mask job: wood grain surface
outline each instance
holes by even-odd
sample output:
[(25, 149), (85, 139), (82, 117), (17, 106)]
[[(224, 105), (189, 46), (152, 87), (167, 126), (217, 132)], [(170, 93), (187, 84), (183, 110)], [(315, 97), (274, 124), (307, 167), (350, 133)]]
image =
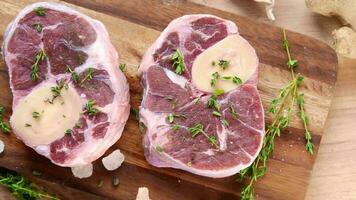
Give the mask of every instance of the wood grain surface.
[[(354, 128), (356, 119), (356, 60), (339, 57), (339, 63), (337, 81), (335, 92), (331, 108), (327, 119), (323, 136), (314, 168), (306, 197), (307, 200), (356, 200), (356, 132)], [(312, 13), (305, 5), (303, 0), (276, 1), (274, 12), (276, 16), (276, 21), (272, 22), (268, 21), (265, 15), (264, 5), (256, 2), (243, 0), (190, 0), (194, 2), (201, 4), (248, 17), (257, 21), (261, 21), (282, 27), (317, 38), (332, 45), (331, 33), (333, 29), (339, 28), (341, 24), (336, 18), (326, 17)]]
[[(257, 23), (230, 13), (188, 2), (178, 1), (173, 3), (157, 1), (89, 1), (69, 0), (73, 5), (69, 5), (92, 17), (101, 21), (106, 25), (114, 45), (118, 50), (122, 62), (128, 65), (127, 76), (130, 84), (133, 107), (138, 107), (141, 91), (136, 74), (137, 67), (144, 52), (153, 42), (169, 21), (184, 14), (195, 13), (210, 13), (236, 22), (240, 32), (256, 49), (261, 62), (259, 88), (265, 109), (281, 87), (288, 82), (289, 73), (285, 66), (286, 57), (281, 44), (282, 38), (281, 29), (265, 24)], [(0, 138), (6, 143), (6, 150), (0, 157), (0, 165), (20, 172), (31, 177), (32, 170), (39, 170), (43, 172), (41, 178), (59, 183), (91, 193), (112, 199), (134, 199), (138, 187), (146, 186), (150, 189), (151, 199), (237, 199), (242, 185), (235, 182), (234, 177), (222, 179), (213, 179), (196, 176), (178, 170), (154, 168), (146, 163), (141, 145), (141, 137), (139, 133), (136, 120), (131, 116), (121, 139), (109, 152), (116, 148), (121, 148), (126, 157), (124, 165), (118, 170), (114, 172), (107, 172), (98, 160), (94, 165), (95, 172), (91, 178), (81, 180), (73, 178), (69, 169), (57, 167), (25, 146), (12, 135), (8, 136), (1, 135)], [(306, 95), (306, 109), (310, 117), (314, 143), (318, 148), (333, 94), (333, 89), (336, 79), (336, 55), (328, 46), (314, 39), (289, 31), (289, 39), (292, 46), (292, 53), (299, 62), (298, 72), (307, 77), (301, 89)], [(256, 194), (259, 199), (304, 199), (315, 157), (308, 156), (304, 149), (303, 130), (300, 122), (296, 117), (291, 124), (291, 128), (283, 132), (282, 136), (276, 140), (276, 147), (273, 157), (269, 163), (268, 173), (256, 186)], [(11, 21), (19, 10), (29, 3), (28, 1), (0, 1), (0, 17), (2, 21), (0, 28), (2, 34), (7, 24)], [(0, 102), (10, 109), (12, 100), (8, 84), (8, 77), (6, 69), (2, 61), (0, 69)], [(111, 186), (111, 179), (114, 175), (120, 178), (120, 184), (118, 188)], [(97, 184), (101, 180), (105, 181), (103, 187), (98, 188)], [(270, 121), (269, 115), (266, 122)]]

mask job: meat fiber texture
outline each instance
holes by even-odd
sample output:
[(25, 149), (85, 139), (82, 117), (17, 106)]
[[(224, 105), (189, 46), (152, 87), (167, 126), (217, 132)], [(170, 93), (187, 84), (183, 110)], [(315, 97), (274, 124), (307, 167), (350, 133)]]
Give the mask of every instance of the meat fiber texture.
[[(198, 90), (192, 81), (191, 70), (195, 58), (206, 49), (230, 35), (239, 33), (237, 27), (233, 22), (210, 15), (200, 14), (198, 15), (187, 15), (176, 19), (171, 22), (145, 54), (139, 70), (144, 91), (143, 99), (140, 109), (140, 120), (146, 127), (143, 143), (146, 158), (149, 163), (157, 167), (170, 167), (184, 170), (199, 175), (216, 178), (230, 176), (251, 165), (261, 149), (264, 135), (264, 113), (257, 87), (258, 69), (258, 57), (255, 64), (256, 72), (244, 84), (218, 97), (218, 101), (221, 106), (221, 118), (212, 115), (213, 109), (207, 107), (207, 102), (212, 94)], [(180, 49), (183, 55), (186, 69), (182, 75), (178, 75), (173, 71), (171, 58), (176, 49)], [(202, 133), (193, 138), (188, 128), (200, 122), (204, 128), (204, 132), (211, 136), (216, 136), (218, 149), (211, 144)], [(179, 117), (174, 117), (174, 123), (170, 123), (167, 119), (170, 113)], [(236, 111), (239, 118), (235, 119), (230, 109), (231, 105)], [(223, 118), (229, 122), (229, 126), (224, 125)], [(173, 128), (175, 123), (181, 127), (177, 130)], [(249, 51), (255, 51), (251, 46)], [(196, 101), (199, 96), (201, 101)], [(248, 42), (241, 37), (242, 41)], [(174, 99), (174, 106), (171, 104)]]
[[(69, 82), (69, 86), (74, 88), (81, 98), (83, 104), (89, 100), (94, 100), (101, 113), (94, 116), (82, 114), (78, 122), (79, 126), (75, 126), (71, 135), (65, 135), (49, 144), (30, 146), (26, 141), (22, 141), (38, 153), (48, 158), (55, 164), (68, 167), (84, 165), (92, 162), (104, 154), (106, 150), (119, 139), (129, 115), (129, 87), (125, 77), (118, 67), (118, 55), (109, 38), (108, 32), (102, 23), (61, 4), (40, 2), (25, 7), (8, 27), (4, 36), (3, 53), (4, 59), (9, 70), (10, 80), (10, 85), (13, 95), (13, 110), (15, 110), (20, 101), (35, 89), (50, 84), (54, 85), (58, 80), (63, 79)], [(31, 66), (37, 53), (42, 48), (45, 52), (47, 58), (39, 62), (39, 78), (35, 81), (31, 80), (30, 75)], [(90, 67), (94, 69), (93, 79), (86, 81), (83, 85), (75, 84), (71, 79), (71, 74), (66, 70), (69, 65), (83, 79)], [(45, 16), (37, 16), (34, 8), (43, 7), (45, 11)], [(43, 26), (42, 31), (36, 31), (35, 26), (39, 23)]]

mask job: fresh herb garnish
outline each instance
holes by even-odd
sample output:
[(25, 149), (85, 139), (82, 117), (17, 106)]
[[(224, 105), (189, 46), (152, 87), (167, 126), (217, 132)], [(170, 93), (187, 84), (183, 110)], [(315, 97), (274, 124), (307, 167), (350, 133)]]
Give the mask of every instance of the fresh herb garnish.
[(54, 100), (60, 96), (61, 96), (61, 92), (64, 88), (65, 89), (67, 90), (69, 86), (68, 85), (62, 78), (61, 80), (57, 81), (56, 82), (56, 86), (51, 87), (52, 97), (52, 99), (50, 100), (46, 100), (50, 103), (53, 104)]
[(31, 74), (30, 72), (31, 79), (32, 81), (36, 81), (39, 77), (39, 62), (44, 60), (46, 57), (46, 55), (43, 49), (40, 49), (38, 53), (36, 54), (35, 58), (35, 62), (31, 67)]
[(42, 7), (38, 7), (34, 9), (36, 10), (35, 11), (38, 16), (45, 16), (45, 9)]
[(81, 123), (77, 122), (74, 127), (77, 128), (81, 128)]
[(119, 67), (122, 72), (126, 72), (127, 68), (126, 70), (126, 64), (125, 63), (121, 63), (120, 62)]
[(222, 116), (220, 112), (216, 111), (212, 111), (214, 112), (212, 113), (214, 116), (221, 117)]
[(42, 24), (38, 23), (36, 23), (33, 25), (37, 32), (40, 33), (41, 33), (41, 32), (43, 28)]
[(211, 144), (216, 145), (217, 140), (216, 137), (217, 136), (212, 135), (214, 136), (209, 136), (208, 139)]
[(214, 61), (212, 61), (212, 66), (216, 66), (216, 62)]
[(238, 85), (242, 84), (242, 82), (241, 78), (240, 78), (236, 76), (235, 76), (232, 78), (232, 82)]
[(303, 123), (304, 128), (305, 130), (306, 150), (311, 154), (313, 154), (314, 150), (314, 146), (311, 141), (311, 136), (310, 132), (308, 128), (308, 121), (309, 121), (307, 116), (305, 112), (304, 105), (304, 94), (302, 93), (303, 94), (299, 94), (297, 98), (297, 102), (299, 109), (299, 116)]
[(73, 70), (71, 68), (68, 64), (67, 66), (67, 70), (71, 75), (71, 80), (76, 83), (80, 82), (79, 81), (79, 75)]
[(207, 107), (215, 109), (215, 110), (220, 112), (220, 108), (221, 106), (218, 101), (217, 99), (217, 95), (213, 94), (214, 95), (211, 95), (207, 102)]
[(161, 153), (165, 150), (159, 145), (157, 145), (155, 148), (157, 152)]
[(217, 89), (215, 90), (214, 91), (214, 95), (219, 96), (223, 94), (224, 94), (225, 90), (224, 92), (224, 89)]
[(291, 72), (292, 80), (285, 87), (281, 89), (277, 99), (272, 100), (269, 112), (275, 115), (271, 125), (269, 125), (266, 131), (261, 151), (251, 166), (240, 171), (240, 175), (239, 180), (243, 180), (244, 177), (248, 177), (249, 183), (241, 189), (241, 200), (250, 200), (254, 198), (253, 182), (255, 182), (266, 173), (267, 166), (267, 162), (274, 149), (274, 138), (279, 135), (280, 137), (281, 129), (288, 127), (290, 121), (296, 104), (297, 103), (299, 111), (299, 116), (303, 122), (305, 130), (306, 149), (309, 154), (313, 154), (313, 145), (311, 142), (311, 136), (307, 126), (308, 124), (308, 119), (305, 113), (304, 106), (304, 98), (303, 94), (298, 95), (298, 89), (304, 78), (299, 75), (295, 76), (294, 69), (297, 65), (297, 60), (291, 58), (289, 46), (285, 30), (283, 30), (283, 38), (284, 36), (283, 45), (288, 57), (287, 65)]
[(178, 100), (173, 98), (174, 97), (169, 96), (165, 96), (164, 98), (169, 101), (171, 102), (172, 106), (171, 105), (172, 109), (175, 109), (177, 104)]
[(0, 173), (0, 185), (2, 185), (6, 187), (11, 191), (12, 195), (18, 199), (42, 199), (59, 200), (59, 198), (57, 198), (46, 193), (39, 191), (37, 186), (31, 183), (22, 176), (12, 172), (7, 172), (3, 170)]
[(171, 112), (167, 117), (167, 121), (170, 123), (173, 123), (174, 121), (174, 116)]
[(134, 116), (136, 120), (139, 120), (139, 109), (137, 108), (131, 108), (130, 110), (131, 112)]
[(196, 125), (195, 123), (195, 126), (188, 128), (188, 129), (191, 134), (193, 138), (197, 136), (199, 133), (203, 132), (203, 125), (201, 123), (197, 123)]
[(217, 148), (219, 148), (219, 147), (216, 143), (216, 137), (212, 135), (213, 136), (209, 136), (204, 130), (204, 128), (202, 124), (200, 123), (195, 124), (193, 127), (188, 128), (188, 130), (191, 134), (191, 135), (193, 138), (197, 136), (197, 135), (201, 133), (207, 138), (209, 142)]
[(229, 122), (227, 120), (223, 119), (224, 120), (221, 120), (224, 125), (224, 126), (229, 127)]
[(230, 62), (226, 60), (219, 60), (218, 64), (222, 70), (224, 70), (229, 66)]
[(70, 136), (72, 135), (72, 130), (71, 129), (67, 129), (65, 132), (65, 135)]
[(86, 112), (89, 116), (93, 116), (101, 112), (100, 110), (94, 107), (95, 105), (95, 101), (93, 100), (88, 100), (85, 104), (83, 110), (85, 114)]
[(237, 117), (237, 111), (236, 113), (235, 106), (232, 104), (230, 104), (230, 107), (232, 118), (237, 119), (238, 115)]
[(174, 124), (172, 127), (173, 130), (176, 131), (180, 129), (180, 125), (178, 124)]
[(172, 100), (172, 109), (175, 109), (177, 105), (177, 99), (173, 99), (175, 100)]
[(201, 96), (196, 97), (193, 101), (193, 104), (196, 104), (200, 102), (201, 98)]
[(36, 119), (39, 119), (41, 117), (41, 113), (34, 111), (36, 112), (32, 112), (32, 117)]
[(180, 50), (178, 49), (176, 49), (176, 50), (173, 54), (171, 58), (171, 59), (173, 63), (172, 67), (174, 68), (176, 73), (180, 75), (181, 74), (185, 71), (185, 66), (183, 56)]
[(32, 125), (27, 123), (26, 122), (25, 127), (32, 127)]
[(219, 73), (218, 72), (214, 72), (211, 76), (212, 76), (212, 78), (210, 82), (210, 84), (213, 88), (215, 86), (217, 82), (220, 77)]
[(4, 121), (5, 109), (1, 104), (0, 106), (0, 130), (4, 133), (8, 133), (12, 130), (11, 129), (8, 123)]
[(82, 86), (83, 85), (85, 81), (91, 81), (89, 80), (93, 79), (94, 69), (93, 68), (89, 68), (84, 78), (81, 80), (80, 85)]

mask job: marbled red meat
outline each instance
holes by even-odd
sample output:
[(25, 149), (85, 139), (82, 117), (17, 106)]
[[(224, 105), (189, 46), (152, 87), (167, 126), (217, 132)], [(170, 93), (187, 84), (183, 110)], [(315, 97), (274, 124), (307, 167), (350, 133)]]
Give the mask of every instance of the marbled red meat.
[[(144, 88), (144, 95), (140, 110), (140, 120), (146, 127), (143, 143), (146, 158), (149, 163), (158, 167), (169, 167), (176, 168), (200, 175), (211, 177), (225, 177), (237, 173), (251, 164), (258, 154), (261, 148), (264, 134), (264, 113), (259, 94), (257, 90), (258, 60), (256, 56), (255, 71), (251, 77), (242, 85), (219, 96), (217, 100), (221, 106), (221, 117), (212, 116), (212, 109), (207, 107), (207, 101), (213, 94), (198, 90), (192, 81), (192, 66), (197, 56), (213, 45), (230, 35), (238, 34), (237, 26), (232, 22), (210, 15), (187, 15), (172, 21), (146, 53), (140, 65), (141, 82)], [(173, 71), (171, 56), (179, 48), (184, 58), (185, 71), (180, 75)], [(207, 140), (202, 133), (193, 138), (188, 129), (199, 123), (203, 125), (205, 133), (216, 138), (218, 149)], [(167, 117), (174, 114), (174, 123), (170, 123)], [(236, 112), (238, 117), (236, 120), (232, 114), (231, 106)], [(229, 126), (224, 125), (223, 120), (229, 121)], [(195, 101), (199, 97), (201, 101)], [(173, 127), (179, 125), (178, 129)], [(174, 99), (174, 106), (171, 105)]]
[[(125, 77), (118, 67), (118, 55), (111, 43), (107, 31), (102, 23), (63, 5), (52, 3), (35, 3), (23, 9), (8, 27), (4, 37), (3, 56), (9, 69), (10, 83), (13, 94), (13, 110), (15, 111), (19, 103), (34, 90), (48, 84), (54, 84), (60, 80), (65, 80), (79, 95), (83, 104), (89, 100), (94, 100), (101, 112), (93, 117), (83, 113), (76, 124), (72, 129), (72, 133), (47, 144), (33, 146), (24, 141), (28, 145), (40, 154), (44, 155), (57, 165), (66, 166), (75, 166), (90, 163), (98, 158), (112, 145), (119, 139), (129, 114), (129, 88)], [(47, 57), (39, 62), (38, 80), (31, 80), (31, 67), (37, 54), (42, 49)], [(77, 73), (81, 81), (88, 73), (88, 69), (93, 70), (92, 79), (89, 79), (82, 84), (76, 83), (71, 79), (71, 75), (68, 71), (68, 66)], [(46, 12), (42, 16), (35, 12), (37, 8), (43, 8)], [(15, 135), (19, 133), (14, 129)], [(41, 25), (39, 30), (37, 24)]]

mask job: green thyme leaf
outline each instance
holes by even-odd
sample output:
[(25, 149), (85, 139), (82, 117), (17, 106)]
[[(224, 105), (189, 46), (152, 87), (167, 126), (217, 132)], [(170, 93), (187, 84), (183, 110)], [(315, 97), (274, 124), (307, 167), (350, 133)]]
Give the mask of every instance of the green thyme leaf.
[(159, 145), (157, 145), (155, 148), (157, 152), (161, 153), (165, 150)]
[(38, 23), (36, 23), (33, 25), (37, 32), (40, 33), (41, 33), (43, 28), (42, 24)]
[(197, 135), (203, 131), (203, 125), (199, 123), (196, 123), (198, 124), (194, 124), (196, 125), (190, 128), (188, 128), (188, 129), (191, 134), (193, 138), (197, 136)]
[(32, 81), (36, 81), (39, 77), (39, 67), (40, 61), (43, 61), (46, 57), (46, 55), (43, 49), (40, 49), (38, 53), (36, 55), (34, 60), (35, 60), (34, 64), (32, 65), (30, 71), (31, 69), (30, 76)]
[(223, 119), (222, 122), (224, 125), (224, 126), (229, 127), (229, 122), (227, 120)]
[(229, 68), (230, 62), (231, 61), (224, 60), (219, 60), (218, 64), (222, 70), (225, 70), (228, 66)]
[(120, 63), (119, 67), (122, 72), (126, 72), (127, 71), (126, 66), (126, 64), (124, 63)]
[(36, 119), (40, 118), (41, 116), (41, 114), (40, 113), (35, 111), (36, 112), (32, 112), (32, 117)]
[(215, 90), (214, 91), (214, 95), (219, 96), (223, 94), (224, 94), (224, 89), (217, 89)]
[(171, 112), (167, 117), (167, 121), (170, 123), (173, 123), (174, 121), (174, 116)]
[(38, 7), (34, 9), (36, 10), (35, 11), (38, 16), (45, 16), (45, 9), (42, 7)]
[(88, 114), (89, 116), (93, 116), (101, 112), (100, 110), (94, 107), (96, 103), (95, 102), (94, 100), (88, 100), (85, 104), (83, 109), (84, 113)]
[(234, 83), (238, 85), (242, 84), (242, 80), (240, 78), (236, 76), (234, 76), (232, 80), (233, 82)]
[(222, 116), (220, 112), (216, 111), (212, 111), (214, 112), (212, 113), (214, 116), (221, 117)]
[(171, 58), (171, 59), (173, 63), (172, 67), (174, 68), (176, 73), (180, 75), (181, 74), (185, 71), (185, 68), (183, 56), (181, 51), (179, 50), (181, 49), (176, 49), (176, 50), (173, 54)]
[(180, 125), (178, 124), (174, 124), (172, 127), (173, 130), (176, 131), (180, 129)]
[(93, 79), (94, 75), (94, 70), (95, 72), (94, 68), (89, 68), (87, 71), (87, 72), (84, 78), (81, 80), (80, 85), (82, 86), (85, 82), (86, 81), (91, 81), (89, 80)]
[(210, 83), (213, 88), (216, 84), (217, 82), (217, 81), (220, 77), (219, 73), (218, 72), (214, 72), (211, 76), (212, 76), (211, 82)]
[(67, 71), (70, 72), (71, 76), (71, 80), (75, 83), (78, 83), (79, 81), (79, 75), (73, 70), (71, 68), (68, 64), (67, 66)]

